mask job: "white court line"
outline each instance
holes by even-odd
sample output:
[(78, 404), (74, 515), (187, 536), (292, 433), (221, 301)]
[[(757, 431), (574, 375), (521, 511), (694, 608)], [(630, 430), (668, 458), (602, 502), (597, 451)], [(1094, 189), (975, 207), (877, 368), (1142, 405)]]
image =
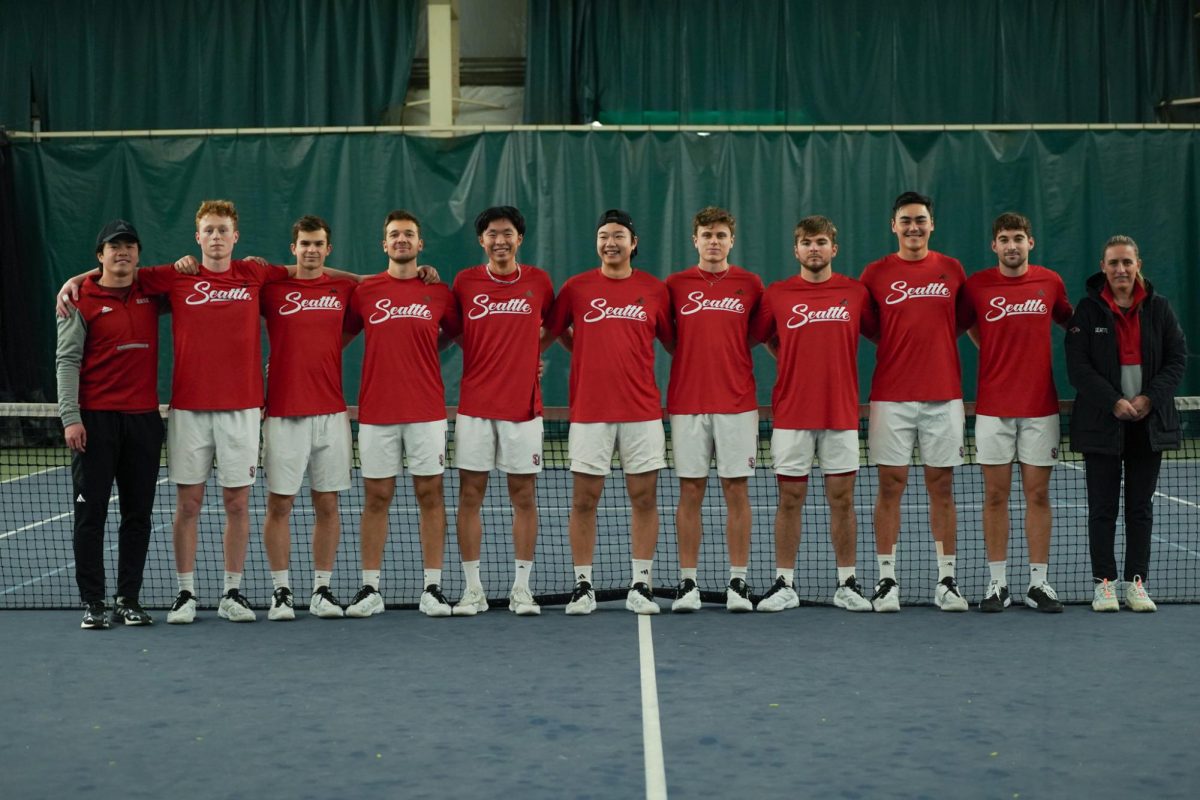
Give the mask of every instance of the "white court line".
[(69, 467), (63, 466), (61, 467), (52, 467), (21, 475), (2, 480), (0, 480), (0, 484), (5, 484), (41, 475), (63, 469), (69, 469)]
[[(73, 510), (55, 515), (7, 532), (0, 534), (0, 540), (2, 540), (19, 533), (57, 521), (73, 514)], [(110, 496), (108, 503), (110, 505), (119, 499), (119, 494), (115, 493)], [(166, 482), (167, 478), (163, 478), (156, 482), (156, 486)]]
[[(73, 559), (63, 566), (45, 573), (4, 590), (0, 592), (0, 596), (7, 595), (56, 575), (74, 567), (76, 563)], [(118, 540), (114, 542), (104, 549), (107, 552), (111, 552), (117, 548), (119, 544)], [(155, 532), (162, 529), (163, 526), (154, 526), (151, 531), (151, 536)]]
[(656, 681), (655, 665), (650, 617), (646, 615), (638, 615), (638, 626), (645, 776), (647, 800), (667, 800), (667, 792)]

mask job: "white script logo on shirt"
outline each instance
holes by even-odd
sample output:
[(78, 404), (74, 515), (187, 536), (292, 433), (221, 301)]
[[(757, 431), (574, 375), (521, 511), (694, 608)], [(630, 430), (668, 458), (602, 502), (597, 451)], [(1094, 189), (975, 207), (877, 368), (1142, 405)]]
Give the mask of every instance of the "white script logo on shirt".
[(845, 306), (839, 305), (834, 305), (822, 310), (815, 310), (810, 312), (808, 304), (797, 304), (791, 308), (794, 316), (788, 319), (785, 326), (789, 329), (796, 329), (810, 323), (829, 322), (841, 322), (845, 323), (851, 321), (851, 314)]
[(681, 306), (678, 313), (682, 315), (691, 315), (703, 311), (723, 311), (744, 314), (746, 310), (744, 304), (738, 299), (734, 297), (728, 297), (720, 299), (706, 299), (702, 291), (695, 291), (687, 295), (688, 302)]
[(322, 311), (341, 311), (344, 307), (341, 301), (336, 295), (326, 294), (318, 298), (304, 298), (302, 292), (296, 291), (285, 295), (285, 303), (280, 306), (278, 313), (282, 316), (291, 315), (305, 310)]
[(584, 322), (597, 322), (607, 319), (622, 319), (640, 322), (648, 322), (648, 317), (643, 306), (636, 304), (630, 304), (618, 307), (608, 307), (607, 300), (603, 298), (597, 298), (592, 300), (590, 304), (593, 310), (586, 313), (583, 317)]
[(213, 289), (210, 281), (201, 281), (194, 284), (194, 293), (185, 298), (185, 303), (189, 305), (203, 305), (211, 302), (250, 301), (254, 299), (250, 291), (244, 286), (227, 289)]
[(426, 320), (432, 320), (433, 315), (428, 306), (422, 303), (413, 303), (402, 306), (392, 306), (392, 301), (386, 297), (377, 301), (375, 305), (377, 311), (368, 318), (368, 324), (378, 324), (392, 319), (411, 318)]
[(949, 298), (951, 294), (947, 286), (941, 282), (932, 282), (922, 286), (909, 287), (907, 281), (896, 281), (891, 286), (892, 291), (885, 299), (885, 303), (891, 305), (897, 304), (909, 299), (934, 298)]
[(533, 311), (531, 304), (524, 297), (516, 297), (505, 301), (491, 302), (488, 294), (479, 294), (472, 299), (476, 307), (468, 313), (467, 318), (473, 320), (479, 319), (489, 315), (500, 314), (531, 315)]
[(1044, 301), (1034, 298), (1010, 305), (1005, 297), (995, 297), (989, 303), (993, 310), (988, 312), (984, 317), (985, 321), (993, 322), (1001, 320), (1007, 316), (1024, 315), (1045, 315), (1049, 313), (1048, 307)]

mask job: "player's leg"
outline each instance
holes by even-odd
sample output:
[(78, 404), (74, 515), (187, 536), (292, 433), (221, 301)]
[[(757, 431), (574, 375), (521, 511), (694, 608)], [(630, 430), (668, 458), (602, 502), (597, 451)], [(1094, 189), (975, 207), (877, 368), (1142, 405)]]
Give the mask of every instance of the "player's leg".
[[(461, 562), (465, 579), (465, 591), (459, 602), (454, 606), (453, 613), (460, 616), (470, 616), (488, 610), (487, 598), (480, 576), (480, 554), (482, 534), (481, 509), (486, 492), (489, 476), (489, 472), (459, 469), (459, 490), (456, 532)], [(461, 448), (464, 442), (458, 439), (457, 446)]]
[(631, 534), (632, 574), (625, 608), (640, 614), (657, 614), (661, 610), (653, 598), (653, 562), (659, 531), (659, 518), (657, 500), (658, 471), (666, 467), (665, 431), (661, 419), (643, 422), (624, 423), (618, 426), (617, 443), (631, 506)]
[(963, 433), (964, 417), (962, 400), (919, 403), (918, 433), (920, 450), (924, 466), (925, 485), (929, 503), (929, 514), (931, 531), (937, 553), (938, 583), (935, 588), (934, 601), (938, 608), (944, 611), (960, 612), (968, 610), (969, 604), (962, 595), (956, 581), (956, 544), (957, 526), (956, 509), (953, 494), (953, 469), (963, 464)]
[[(273, 594), (268, 616), (269, 620), (286, 620), (295, 619), (289, 577), (290, 547), (290, 518), (294, 503), (294, 496), (268, 491), (266, 515), (263, 526), (263, 540), (273, 584)], [(268, 466), (268, 478), (273, 474)]]
[(1117, 612), (1119, 608), (1116, 591), (1117, 571), (1115, 556), (1115, 532), (1120, 500), (1122, 469), (1122, 461), (1119, 455), (1084, 453), (1087, 495), (1089, 547), (1093, 579), (1095, 584), (1092, 609), (1099, 612)]
[(1059, 613), (1064, 609), (1047, 577), (1052, 524), (1052, 513), (1049, 498), (1049, 489), (1052, 467), (1021, 463), (1020, 468), (1023, 492), (1026, 504), (1025, 524), (1030, 566), (1030, 581), (1025, 600), (1027, 606), (1050, 613)]
[(268, 619), (275, 621), (294, 619), (294, 602), (290, 582), (290, 520), (295, 496), (301, 488), (304, 472), (308, 466), (313, 447), (315, 417), (268, 417), (263, 424), (263, 461), (268, 493), (266, 516), (263, 526), (263, 541), (273, 586)]
[(381, 593), (381, 566), (388, 533), (388, 516), (402, 462), (401, 425), (359, 424), (359, 449), (364, 487), (364, 500), (360, 523), (361, 587), (346, 608), (346, 616), (360, 618), (382, 613), (386, 608)]
[(684, 613), (699, 610), (701, 602), (697, 578), (698, 560), (702, 537), (702, 504), (706, 492), (711, 462), (714, 450), (712, 415), (671, 415), (672, 446), (675, 469), (679, 482), (679, 497), (675, 515), (680, 576), (672, 606), (672, 611)]
[(446, 419), (432, 422), (416, 423), (402, 426), (403, 445), (418, 507), (420, 539), (424, 577), (419, 609), (428, 616), (444, 617), (452, 615), (452, 607), (441, 591), (442, 570), (444, 562), (446, 519), (444, 500), (443, 475), (445, 467), (446, 437), (448, 425)]
[(510, 590), (509, 609), (520, 616), (531, 616), (540, 614), (540, 608), (534, 599), (530, 586), (530, 579), (535, 555), (538, 530), (538, 512), (536, 498), (536, 473), (520, 474), (508, 473), (507, 478), (508, 495), (514, 512), (513, 530), (514, 562), (514, 582)]
[(330, 586), (341, 530), (338, 491), (312, 491), (311, 496), (315, 517), (312, 538), (312, 546), (314, 570), (313, 591), (310, 601), (309, 613), (322, 618), (340, 618), (344, 616), (343, 609), (331, 591)]
[(168, 624), (186, 624), (194, 621), (197, 605), (194, 572), (197, 544), (198, 518), (203, 505), (206, 482), (211, 471), (216, 446), (211, 413), (171, 409), (168, 416), (167, 435), (168, 469), (170, 482), (176, 485), (176, 505), (172, 528), (173, 547), (179, 592), (167, 616)]
[[(784, 475), (777, 466), (778, 502), (774, 521), (776, 580), (756, 605), (759, 612), (775, 612), (798, 607), (798, 596), (794, 589), (794, 575), (798, 548), (802, 534), (802, 510), (807, 494), (809, 475)], [(780, 431), (777, 433), (804, 434), (811, 433), (806, 431)], [(779, 448), (773, 444), (773, 450), (778, 452)]]
[(592, 576), (592, 568), (596, 535), (596, 511), (612, 461), (618, 426), (605, 423), (571, 423), (568, 435), (568, 448), (571, 460), (572, 482), (572, 497), (568, 528), (575, 582), (571, 598), (565, 610), (568, 615), (589, 615), (596, 607)]
[(854, 505), (854, 490), (857, 474), (856, 470), (842, 472), (827, 472), (824, 480), (826, 496), (831, 516), (830, 533), (837, 569), (838, 579), (833, 600), (835, 607), (857, 612), (871, 611), (874, 607), (865, 596), (856, 576), (857, 538), (857, 517)]
[(713, 415), (713, 437), (716, 452), (717, 472), (720, 479), (727, 513), (726, 532), (730, 575), (726, 593), (728, 610), (742, 612), (754, 610), (747, 579), (750, 549), (751, 517), (748, 489), (748, 477), (754, 473), (758, 444), (758, 414), (755, 410), (738, 414)]
[(74, 523), (73, 546), (77, 585), (85, 613), (80, 628), (94, 630), (108, 629), (110, 625), (105, 603), (106, 591), (104, 560), (104, 538), (108, 506), (119, 455), (119, 423), (115, 418), (117, 412), (94, 412), (84, 411), (81, 416), (87, 435), (86, 449), (72, 455), (72, 488), (74, 500)]
[(244, 564), (249, 541), (249, 500), (251, 487), (257, 474), (261, 417), (258, 409), (212, 412), (216, 452), (218, 481), (221, 485), (225, 517), (223, 543), (225, 570), (224, 593), (217, 612), (220, 617), (236, 622), (253, 622), (255, 614), (241, 589)]
[(1007, 578), (1007, 554), (1010, 528), (1009, 501), (1011, 492), (1012, 466), (1018, 455), (1018, 421), (1013, 418), (1003, 418), (987, 415), (976, 415), (975, 423), (976, 460), (980, 464), (984, 483), (984, 503), (982, 517), (984, 540), (990, 575), (989, 583), (979, 607), (983, 612), (1001, 612), (1012, 603)]
[(163, 431), (161, 416), (156, 411), (143, 414), (121, 414), (122, 431), (116, 477), (121, 509), (120, 544), (118, 559), (117, 594), (113, 618), (127, 625), (144, 625), (152, 623), (152, 618), (140, 605), (139, 599), (152, 528), (151, 520), (158, 479)]
[(917, 439), (918, 403), (871, 401), (868, 434), (868, 450), (871, 463), (877, 465), (878, 487), (873, 516), (879, 577), (871, 600), (876, 611), (889, 612), (899, 611), (899, 586), (895, 575), (896, 553), (901, 524), (900, 505), (907, 483), (913, 448)]

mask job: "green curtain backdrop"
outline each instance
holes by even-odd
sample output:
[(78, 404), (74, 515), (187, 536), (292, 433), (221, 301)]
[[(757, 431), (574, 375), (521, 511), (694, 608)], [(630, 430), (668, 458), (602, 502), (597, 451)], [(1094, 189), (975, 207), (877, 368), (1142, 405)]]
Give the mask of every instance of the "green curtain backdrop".
[[(193, 215), (202, 198), (232, 198), (240, 209), (242, 238), (235, 251), (289, 264), (290, 224), (305, 212), (324, 216), (333, 225), (331, 263), (365, 274), (384, 269), (381, 222), (391, 208), (406, 207), (421, 217), (425, 249), (422, 262), (437, 265), (446, 280), (482, 256), (471, 225), (477, 212), (492, 204), (513, 204), (523, 209), (530, 225), (520, 260), (549, 269), (557, 287), (570, 275), (595, 266), (594, 223), (600, 211), (617, 205), (631, 211), (642, 239), (635, 265), (661, 277), (695, 263), (690, 220), (702, 205), (723, 204), (739, 218), (732, 260), (774, 281), (795, 273), (791, 232), (798, 217), (815, 212), (831, 216), (841, 230), (835, 270), (857, 277), (868, 262), (896, 248), (889, 221), (891, 201), (901, 190), (920, 189), (935, 198), (933, 248), (960, 258), (969, 273), (996, 264), (989, 247), (992, 218), (1006, 210), (1019, 210), (1034, 220), (1034, 261), (1061, 272), (1073, 299), (1082, 295), (1085, 278), (1098, 270), (1102, 244), (1112, 233), (1130, 234), (1140, 242), (1147, 276), (1173, 301), (1194, 347), (1200, 342), (1200, 276), (1200, 131), (1172, 130), (1087, 132), (1076, 131), (815, 133), (511, 132), (442, 139), (384, 135), (267, 136), (42, 142), (12, 145), (19, 261), (3, 267), (19, 273), (38, 340), (26, 356), (37, 361), (40, 376), (24, 394), (53, 398), (53, 290), (67, 277), (91, 266), (95, 232), (108, 220), (121, 215), (137, 224), (144, 243), (143, 264), (164, 263), (196, 250)], [(545, 381), (548, 404), (565, 405), (568, 355), (556, 346), (550, 352)], [(774, 375), (770, 358), (758, 347), (759, 398), (766, 402)], [(347, 396), (356, 399), (361, 344), (354, 344), (347, 360)], [(448, 403), (457, 399), (459, 356), (453, 347), (446, 355)], [(968, 399), (974, 395), (974, 347), (962, 337)], [(1200, 394), (1200, 374), (1193, 356), (1184, 391)], [(1056, 341), (1058, 385), (1065, 398), (1071, 396)], [(874, 347), (863, 347), (863, 387), (867, 386)], [(169, 363), (164, 363), (160, 385), (169, 386)], [(669, 360), (658, 360), (664, 383)]]
[(29, 130), (29, 86), (32, 81), (44, 131), (378, 125), (386, 108), (404, 103), (416, 41), (420, 0), (49, 0), (37, 3), (0, 0), (0, 64), (4, 69), (0, 125)]
[(530, 123), (721, 124), (933, 124), (1151, 122), (1160, 100), (1198, 95), (1197, 44), (1193, 0), (915, 0), (896, 4), (871, 0), (762, 0), (736, 4), (715, 0), (529, 0), (525, 121)]

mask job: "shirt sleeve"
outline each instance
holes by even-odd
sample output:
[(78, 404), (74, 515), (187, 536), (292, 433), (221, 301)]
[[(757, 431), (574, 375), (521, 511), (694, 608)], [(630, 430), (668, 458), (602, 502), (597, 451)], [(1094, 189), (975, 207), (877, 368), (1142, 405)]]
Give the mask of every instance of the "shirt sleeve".
[(174, 281), (176, 273), (173, 265), (160, 265), (162, 266), (143, 267), (139, 268), (136, 273), (138, 285), (142, 292), (148, 295), (165, 294), (169, 292)]
[(87, 331), (87, 325), (78, 309), (71, 309), (69, 316), (65, 319), (59, 319), (57, 325), (56, 365), (59, 415), (64, 427), (82, 422), (78, 398), (79, 394), (80, 372)]
[(1052, 311), (1052, 317), (1055, 322), (1061, 325), (1066, 326), (1073, 314), (1073, 308), (1069, 301), (1066, 289), (1061, 276), (1056, 276), (1056, 294)]
[(964, 284), (958, 295), (956, 307), (957, 325), (959, 333), (970, 329), (977, 321), (974, 307), (973, 294), (970, 282)]
[(556, 337), (561, 335), (573, 323), (572, 310), (572, 284), (568, 281), (562, 288), (553, 303), (551, 311), (545, 323), (545, 327), (550, 334)]
[(343, 322), (343, 332), (348, 334), (354, 336), (361, 332), (364, 326), (363, 320), (361, 314), (362, 293), (360, 284), (359, 288), (356, 288), (351, 296)]
[(552, 282), (548, 274), (543, 274), (543, 299), (541, 311), (541, 318), (542, 326), (546, 327), (555, 302), (555, 295)]
[(765, 294), (759, 302), (758, 306), (751, 320), (749, 331), (750, 336), (757, 342), (768, 342), (776, 333), (776, 325), (770, 300)]
[(442, 318), (440, 324), (443, 331), (452, 338), (461, 335), (463, 331), (461, 308), (459, 304), (457, 296), (452, 292), (447, 289), (447, 298)]
[(676, 336), (670, 297), (665, 285), (663, 283), (655, 320), (656, 336), (664, 345), (669, 347), (674, 345)]
[(879, 334), (879, 321), (878, 310), (871, 297), (864, 287), (862, 306), (860, 317), (860, 331), (861, 335), (869, 340), (875, 340)]

